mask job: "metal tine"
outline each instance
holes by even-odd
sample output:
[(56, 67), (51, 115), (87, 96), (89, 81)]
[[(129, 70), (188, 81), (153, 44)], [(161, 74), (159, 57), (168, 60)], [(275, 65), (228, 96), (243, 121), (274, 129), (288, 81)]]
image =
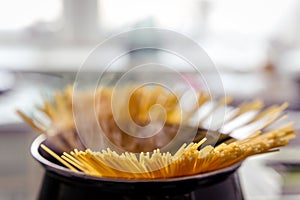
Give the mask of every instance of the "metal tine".
[(220, 107), (213, 112), (204, 122), (203, 120), (202, 126), (203, 128), (214, 131), (217, 131), (223, 126), (226, 119), (226, 116), (229, 114), (227, 113), (233, 111), (231, 110), (233, 109), (226, 105)]
[[(216, 145), (220, 144), (224, 142), (231, 143), (228, 141), (234, 141), (244, 139), (247, 137), (251, 136), (253, 134), (258, 131), (261, 131), (268, 127), (275, 122), (280, 120), (287, 116), (286, 115), (282, 113), (274, 117), (274, 116), (270, 119), (262, 118), (261, 120), (255, 121), (252, 123), (245, 126), (240, 127), (236, 129), (235, 128), (231, 131), (226, 134), (226, 133), (219, 131), (214, 131), (212, 132), (211, 130), (207, 133), (211, 135), (206, 135), (206, 137), (210, 138), (215, 138), (216, 135), (220, 138), (216, 141), (215, 139), (211, 140), (213, 141), (209, 140), (208, 142), (212, 142), (212, 144), (216, 143)], [(201, 138), (200, 136), (197, 137)]]
[[(204, 98), (200, 98), (202, 97), (201, 95), (198, 99), (197, 105), (190, 111), (185, 113), (185, 111), (184, 113), (182, 109), (182, 120), (183, 124), (186, 124), (194, 114), (195, 113), (196, 113), (199, 107), (203, 105), (203, 104), (209, 100), (209, 97), (202, 99)], [(186, 91), (181, 91), (180, 94), (178, 103), (180, 104), (180, 100), (181, 102), (183, 98), (186, 93)]]
[(227, 116), (229, 117), (224, 120), (224, 123), (229, 122), (242, 115), (250, 111), (257, 110), (261, 109), (263, 106), (263, 102), (260, 100), (256, 100), (252, 102), (244, 102), (236, 108), (231, 111)]
[(261, 112), (255, 117), (254, 117), (252, 121), (248, 122), (251, 123), (260, 119), (266, 116), (271, 115), (275, 115), (281, 112), (287, 108), (288, 107), (288, 103), (285, 103), (280, 106), (276, 106), (278, 105), (271, 106), (267, 108)]
[(274, 115), (268, 115), (264, 117), (250, 123), (237, 129), (228, 134), (232, 137), (236, 139), (243, 139), (256, 132), (256, 131), (263, 130), (269, 127), (270, 125), (275, 123), (276, 122), (281, 120), (287, 116), (285, 115), (287, 114), (278, 112)]
[[(254, 111), (258, 111), (263, 106), (263, 102), (260, 100), (254, 100), (256, 101), (248, 102), (250, 103), (244, 102), (241, 104), (236, 108), (231, 111), (226, 115), (224, 120), (223, 127), (230, 125), (232, 123), (234, 124), (237, 119), (238, 121), (238, 118), (246, 114), (247, 113)], [(238, 128), (240, 126), (239, 124), (235, 126), (232, 129)], [(217, 130), (220, 131), (221, 131), (222, 127), (221, 127)], [(249, 120), (251, 120), (250, 118)], [(246, 123), (245, 121), (244, 123)]]
[(273, 118), (275, 119), (270, 120), (266, 123), (264, 127), (262, 127), (262, 131), (263, 130), (269, 127), (276, 122), (277, 122), (287, 117), (288, 116), (284, 113), (279, 114), (277, 117)]
[(183, 123), (185, 124), (189, 122), (196, 114), (199, 109), (206, 103), (211, 100), (211, 96), (210, 96), (205, 93), (201, 92), (202, 93), (199, 93), (198, 101), (198, 105), (189, 113), (188, 113), (186, 118), (184, 120), (183, 118)]
[(284, 111), (281, 115), (282, 116), (278, 121), (277, 119), (276, 123), (272, 123), (265, 128), (267, 130), (271, 130), (278, 129), (278, 127), (280, 127), (289, 123), (292, 121), (290, 117), (288, 116), (287, 112)]
[(264, 110), (261, 111), (256, 114), (251, 120), (244, 124), (239, 127), (236, 127), (236, 129), (245, 126), (249, 125), (253, 123), (258, 122), (259, 124), (259, 120), (263, 120), (266, 117), (271, 116), (275, 116), (279, 114), (281, 112), (287, 107), (287, 103), (284, 103), (284, 104), (280, 106), (275, 106), (277, 105), (269, 107)]
[[(213, 131), (217, 131), (218, 133), (222, 135), (226, 135), (226, 134), (230, 137), (228, 138), (238, 139), (242, 139), (256, 132), (257, 131), (265, 129), (276, 122), (286, 117), (286, 113), (281, 113), (287, 106), (287, 104), (284, 104), (278, 107), (279, 106), (272, 106), (262, 111), (257, 110), (262, 106), (261, 105), (259, 101), (257, 101), (245, 105), (245, 103), (242, 108), (243, 109), (238, 110), (237, 108), (230, 112), (235, 112), (235, 113), (234, 117), (229, 118), (232, 120), (227, 120), (227, 125), (231, 122), (233, 124), (234, 120), (238, 120), (241, 116), (254, 111), (257, 111), (257, 113), (253, 113), (253, 116), (251, 116), (243, 123), (236, 126), (229, 131), (225, 132), (221, 129), (225, 127), (224, 126), (218, 129), (213, 129)], [(242, 133), (243, 134), (238, 134), (238, 133)], [(212, 113), (209, 114), (213, 114), (213, 111)]]
[[(226, 114), (221, 122), (218, 123), (220, 124), (214, 125), (214, 126), (213, 130), (217, 131), (222, 132), (222, 127), (226, 126), (226, 124), (233, 123), (234, 125), (234, 121), (241, 116), (248, 112), (253, 111), (260, 109), (263, 105), (263, 102), (260, 100), (254, 100), (256, 101), (248, 102), (250, 103), (245, 102), (240, 105), (236, 108), (234, 108), (227, 113)], [(238, 124), (231, 129), (233, 129), (237, 128), (242, 125), (247, 122), (244, 122), (243, 123), (243, 124)], [(214, 109), (210, 114), (211, 117), (217, 109)], [(208, 118), (203, 121), (202, 126), (208, 119)], [(248, 122), (250, 120), (253, 118), (249, 119), (246, 121)], [(227, 106), (227, 104), (224, 105)], [(226, 134), (226, 132), (223, 133)], [(227, 133), (228, 135), (228, 132)]]
[(257, 114), (260, 111), (256, 110), (252, 110), (242, 114), (235, 118), (230, 121), (229, 121), (223, 125), (223, 126), (218, 129), (218, 131), (224, 133), (224, 134), (228, 134), (234, 130), (239, 128), (243, 126), (253, 119)]
[[(244, 122), (232, 128), (231, 127), (231, 131), (224, 131), (225, 128), (227, 124), (228, 127), (229, 121), (226, 125), (225, 123), (224, 126), (222, 129), (218, 130), (225, 133), (228, 132), (228, 133), (231, 132), (233, 130), (235, 130), (251, 124), (254, 123), (267, 116), (271, 116), (276, 115), (283, 111), (288, 105), (289, 104), (285, 103), (280, 106), (272, 106), (265, 109), (266, 110), (259, 111), (252, 117)], [(251, 112), (252, 111), (248, 111), (248, 112), (244, 114), (246, 114)], [(237, 120), (238, 120), (238, 118), (234, 118)], [(233, 120), (230, 121), (233, 122)]]
[(232, 100), (232, 97), (224, 97), (220, 99), (219, 100), (213, 107), (212, 105), (212, 107), (208, 113), (198, 121), (198, 126), (201, 126), (206, 119), (207, 121), (207, 117), (208, 119), (214, 112), (215, 111), (222, 106), (226, 105), (232, 102), (233, 98)]

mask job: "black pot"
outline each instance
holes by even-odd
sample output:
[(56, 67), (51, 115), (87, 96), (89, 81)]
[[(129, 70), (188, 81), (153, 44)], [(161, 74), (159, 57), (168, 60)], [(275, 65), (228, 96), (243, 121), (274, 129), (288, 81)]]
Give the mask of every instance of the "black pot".
[(74, 199), (122, 199), (127, 200), (136, 199), (140, 200), (145, 199), (149, 200), (156, 199), (174, 199), (178, 200), (183, 199), (204, 199), (215, 200), (219, 199), (226, 200), (242, 200), (243, 198), (237, 171), (241, 163), (216, 171), (202, 174), (177, 178), (146, 180), (134, 180), (107, 178), (101, 178), (89, 176), (82, 173), (75, 173), (64, 167), (51, 158), (40, 148), (40, 144), (46, 142), (46, 137), (42, 135), (35, 139), (31, 146), (31, 152), (34, 158), (44, 166), (46, 171), (39, 195), (39, 199)]

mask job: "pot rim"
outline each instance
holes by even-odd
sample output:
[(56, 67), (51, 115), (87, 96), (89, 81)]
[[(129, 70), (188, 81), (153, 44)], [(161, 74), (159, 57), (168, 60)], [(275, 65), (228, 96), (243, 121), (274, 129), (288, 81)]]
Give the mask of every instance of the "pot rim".
[(35, 138), (31, 145), (30, 150), (31, 153), (35, 160), (36, 160), (48, 170), (59, 174), (65, 176), (70, 177), (74, 177), (86, 179), (96, 181), (117, 182), (121, 182), (134, 183), (141, 182), (139, 183), (145, 182), (149, 183), (150, 182), (168, 182), (181, 181), (193, 179), (204, 179), (215, 176), (223, 174), (227, 174), (232, 173), (238, 169), (241, 165), (243, 161), (237, 163), (228, 167), (213, 171), (194, 175), (189, 175), (181, 177), (154, 179), (133, 179), (115, 178), (103, 177), (99, 177), (88, 175), (82, 172), (74, 172), (67, 168), (59, 165), (48, 160), (41, 155), (39, 151), (40, 146), (47, 138), (47, 136), (43, 134)]

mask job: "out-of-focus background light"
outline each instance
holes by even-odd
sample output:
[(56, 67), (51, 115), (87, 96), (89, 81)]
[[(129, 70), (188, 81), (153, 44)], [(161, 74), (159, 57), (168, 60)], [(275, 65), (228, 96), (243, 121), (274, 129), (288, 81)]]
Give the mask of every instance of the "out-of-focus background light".
[[(190, 37), (203, 46), (220, 69), (244, 71), (250, 71), (260, 69), (270, 62), (281, 71), (284, 67), (286, 72), (290, 72), (289, 66), (298, 66), (298, 61), (294, 54), (299, 45), (298, 33), (299, 3), (295, 0), (266, 0), (262, 1), (256, 0), (252, 1), (248, 0), (241, 1), (235, 0), (194, 0), (183, 2), (178, 0), (172, 1), (144, 1), (130, 0), (125, 2), (117, 0), (91, 0), (87, 2), (64, 0), (42, 1), (32, 0), (24, 1), (13, 0), (0, 2), (0, 50), (5, 56), (0, 57), (0, 68), (45, 71), (52, 70), (72, 70), (77, 68), (83, 58), (94, 44), (114, 34), (139, 27), (159, 27), (177, 31)], [(45, 66), (44, 58), (52, 61)], [(75, 55), (82, 55), (85, 51), (84, 56), (72, 56)], [(54, 62), (52, 57), (58, 57)]]

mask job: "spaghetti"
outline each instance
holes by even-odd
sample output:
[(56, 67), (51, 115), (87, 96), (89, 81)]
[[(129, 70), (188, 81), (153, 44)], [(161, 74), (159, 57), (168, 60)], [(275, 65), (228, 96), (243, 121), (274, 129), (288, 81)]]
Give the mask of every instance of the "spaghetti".
[[(76, 122), (82, 124), (88, 129), (83, 133), (88, 134), (97, 129), (93, 127), (100, 125), (103, 132), (94, 134), (104, 134), (116, 146), (124, 150), (124, 152), (116, 152), (103, 146), (101, 153), (85, 148), (78, 136), (73, 113), (73, 107), (76, 102), (72, 101), (73, 94), (72, 87), (67, 87), (63, 92), (55, 93), (52, 100), (44, 99), (43, 105), (37, 106), (38, 110), (44, 114), (44, 118), (30, 117), (19, 110), (18, 113), (32, 128), (38, 132), (47, 134), (51, 146), (41, 145), (41, 148), (57, 159), (60, 163), (74, 172), (80, 171), (92, 176), (131, 179), (153, 179), (177, 177), (208, 172), (224, 168), (242, 161), (252, 155), (271, 152), (286, 144), (296, 136), (292, 123), (279, 128), (270, 129), (271, 125), (286, 116), (283, 112), (287, 108), (287, 103), (264, 108), (263, 101), (255, 100), (251, 102), (245, 102), (233, 109), (225, 116), (224, 123), (213, 130), (222, 140), (221, 144), (214, 146), (210, 145), (208, 135), (198, 133), (192, 143), (183, 145), (173, 153), (167, 152), (161, 152), (163, 147), (174, 138), (180, 126), (189, 126), (190, 121), (206, 105), (212, 103), (210, 111), (204, 114), (197, 123), (197, 127), (205, 129), (205, 124), (217, 110), (231, 103), (232, 97), (214, 99), (204, 92), (198, 92), (196, 106), (183, 115), (180, 109), (180, 97), (157, 86), (150, 88), (139, 88), (132, 92), (132, 85), (118, 90), (107, 87), (100, 88), (94, 93), (83, 91), (76, 96), (80, 101), (79, 111), (82, 121)], [(123, 122), (128, 130), (134, 130), (128, 119), (132, 119), (138, 126), (145, 126), (151, 122), (160, 122), (165, 119), (165, 124), (162, 130), (157, 134), (147, 138), (139, 137), (141, 133), (132, 131), (133, 135), (129, 135), (120, 128), (115, 120), (111, 102), (113, 97), (129, 99), (128, 104), (120, 101), (117, 112), (119, 120)], [(253, 127), (246, 137), (239, 139), (230, 137), (235, 131), (244, 127)], [(228, 126), (249, 113), (255, 113), (251, 118), (233, 127)], [(95, 103), (96, 115), (96, 121), (91, 120), (94, 116), (86, 108)], [(153, 109), (154, 104), (164, 108), (164, 113)], [(153, 113), (150, 118), (149, 112), (152, 108)]]
[[(181, 148), (173, 155), (168, 152), (162, 154), (158, 148), (152, 152), (142, 153), (137, 154), (127, 152), (120, 154), (110, 150), (109, 148), (100, 152), (93, 152), (89, 149), (82, 151), (75, 150), (68, 153), (64, 152), (62, 156), (58, 160), (65, 166), (74, 171), (74, 167), (88, 175), (100, 177), (120, 178), (129, 179), (146, 179), (167, 178), (184, 176), (208, 172), (224, 168), (244, 160), (248, 157), (257, 154), (272, 152), (275, 148), (286, 145), (289, 141), (295, 137), (295, 132), (292, 128), (291, 124), (278, 129), (263, 133), (257, 133), (246, 139), (227, 144), (224, 143), (214, 148), (210, 145), (198, 150), (201, 145), (205, 142), (205, 138), (197, 143), (183, 144)], [(46, 147), (40, 146), (46, 151), (52, 155), (55, 153)], [(56, 155), (55, 158), (60, 157)]]

